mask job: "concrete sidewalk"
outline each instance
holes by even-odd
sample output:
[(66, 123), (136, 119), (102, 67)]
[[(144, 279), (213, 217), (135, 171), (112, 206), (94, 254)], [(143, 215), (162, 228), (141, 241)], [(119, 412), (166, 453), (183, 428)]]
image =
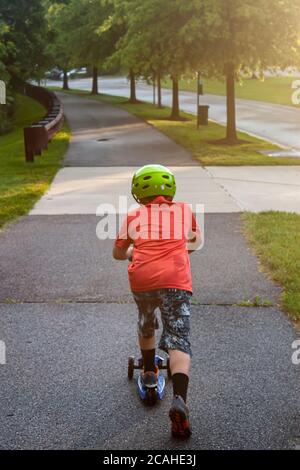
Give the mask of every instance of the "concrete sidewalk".
[[(239, 205), (215, 178), (196, 164), (185, 151), (151, 128), (151, 134), (128, 115), (90, 101), (68, 96), (65, 103), (68, 117), (74, 136), (65, 162), (67, 166), (59, 172), (49, 192), (36, 206), (31, 215), (23, 218), (0, 233), (0, 340), (6, 343), (7, 364), (0, 367), (0, 449), (159, 449), (165, 450), (198, 449), (293, 449), (300, 434), (299, 369), (291, 363), (292, 343), (297, 336), (293, 327), (277, 305), (281, 290), (260, 271), (255, 256), (249, 249), (242, 234)], [(136, 343), (136, 309), (129, 290), (127, 275), (127, 264), (114, 261), (111, 255), (113, 240), (100, 241), (96, 236), (97, 218), (94, 211), (97, 203), (113, 201), (112, 195), (122, 190), (127, 195), (132, 171), (153, 156), (151, 138), (162, 144), (162, 153), (156, 146), (155, 161), (172, 166), (184, 190), (180, 197), (192, 196), (193, 201), (201, 197), (211, 210), (205, 219), (205, 247), (193, 255), (194, 299), (192, 309), (192, 343), (194, 353), (189, 396), (193, 435), (187, 443), (170, 439), (168, 413), (173, 389), (168, 382), (166, 399), (153, 409), (146, 408), (138, 399), (134, 384), (127, 381), (127, 356), (138, 353)], [(245, 300), (257, 298), (270, 301), (271, 307), (247, 308), (241, 306)], [(95, 142), (95, 136), (106, 135), (108, 125), (111, 138), (104, 152)], [(124, 148), (116, 143), (121, 125)], [(141, 134), (147, 143), (141, 146)]]
[(244, 211), (259, 212), (273, 210), (300, 213), (300, 166), (289, 166), (263, 167), (251, 166), (249, 167), (208, 167), (207, 171), (213, 178), (216, 184), (222, 185), (222, 187), (240, 207)]
[[(119, 202), (119, 197), (125, 197), (128, 202), (127, 208), (136, 204), (130, 192), (131, 180), (134, 173), (139, 167), (111, 167), (81, 168), (75, 167), (62, 169), (57, 175), (50, 189), (44, 197), (39, 201), (31, 212), (31, 215), (95, 214), (100, 204), (108, 204), (113, 206), (118, 213), (122, 212)], [(178, 184), (177, 200), (190, 202), (195, 209), (197, 204), (204, 204), (205, 213), (228, 213), (241, 212), (242, 209), (237, 201), (217, 182), (210, 176), (209, 172), (199, 166), (195, 167), (186, 166), (178, 167), (169, 166), (174, 172)]]
[[(216, 213), (231, 213), (247, 211), (256, 212), (272, 210), (300, 213), (300, 167), (209, 167), (205, 168), (184, 166), (180, 167), (170, 166), (176, 176), (178, 184), (177, 200), (188, 201), (195, 208), (197, 204), (204, 204), (205, 214)], [(123, 209), (119, 207), (119, 196), (127, 198), (129, 208), (135, 202), (130, 193), (130, 183), (133, 173), (140, 167), (86, 167), (75, 167), (62, 169), (56, 176), (50, 189), (31, 211), (31, 215), (95, 214), (100, 204), (111, 204), (119, 214)]]

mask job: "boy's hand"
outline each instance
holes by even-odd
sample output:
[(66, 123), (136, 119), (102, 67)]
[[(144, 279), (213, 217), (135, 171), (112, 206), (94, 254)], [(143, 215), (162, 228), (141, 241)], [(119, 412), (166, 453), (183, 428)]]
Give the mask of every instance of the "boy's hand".
[(202, 239), (200, 230), (195, 231), (197, 232), (191, 232), (190, 237), (187, 244), (188, 251), (189, 255), (198, 250), (202, 243)]
[(132, 246), (128, 247), (130, 248), (123, 249), (116, 246), (114, 246), (113, 253), (113, 255), (114, 259), (123, 261), (130, 260), (130, 261), (132, 260), (133, 252), (134, 247)]
[(128, 261), (132, 262), (133, 254), (134, 247), (132, 246), (130, 246), (127, 251), (127, 257)]

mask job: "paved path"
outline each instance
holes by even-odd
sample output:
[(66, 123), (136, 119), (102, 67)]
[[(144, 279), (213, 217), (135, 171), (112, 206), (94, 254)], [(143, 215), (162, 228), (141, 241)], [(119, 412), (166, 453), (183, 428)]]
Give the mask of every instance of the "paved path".
[(79, 99), (71, 95), (65, 95), (57, 94), (63, 98), (64, 108), (67, 116), (72, 116), (72, 142), (64, 163), (65, 166), (80, 167), (115, 167), (143, 165), (151, 161), (158, 164), (162, 159), (168, 165), (198, 165), (186, 151), (144, 122), (122, 110), (87, 99)]
[[(299, 368), (291, 363), (292, 343), (296, 336), (295, 330), (276, 304), (280, 290), (259, 271), (256, 259), (245, 244), (239, 213), (208, 213), (205, 222), (205, 248), (192, 257), (195, 291), (192, 320), (194, 355), (190, 394), (191, 411), (194, 434), (189, 442), (179, 443), (170, 439), (167, 414), (171, 398), (171, 383), (168, 387), (166, 399), (154, 409), (147, 409), (138, 401), (133, 384), (129, 384), (126, 378), (126, 358), (133, 353), (137, 354), (135, 333), (136, 309), (130, 296), (126, 278), (126, 263), (120, 264), (111, 259), (112, 241), (99, 241), (96, 236), (97, 217), (84, 209), (85, 204), (76, 200), (76, 185), (82, 183), (78, 166), (63, 169), (72, 173), (75, 190), (72, 204), (72, 188), (69, 183), (69, 207), (78, 205), (77, 213), (62, 214), (55, 199), (52, 213), (48, 216), (47, 195), (32, 213), (0, 233), (0, 340), (5, 341), (7, 349), (7, 364), (0, 367), (0, 448), (21, 449), (237, 449), (292, 449), (300, 431)], [(128, 117), (128, 130), (132, 144), (132, 154), (129, 147), (119, 169), (114, 165), (104, 168), (101, 151), (96, 157), (97, 167), (90, 166), (94, 150), (89, 151), (88, 140), (79, 163), (75, 138), (67, 157), (68, 166), (89, 163), (83, 171), (108, 172), (119, 171), (124, 179), (127, 171), (141, 164), (139, 152), (135, 153), (134, 122)], [(81, 126), (66, 100), (68, 118), (76, 136), (84, 125), (87, 132), (96, 132), (94, 109), (91, 105), (91, 118), (83, 114)], [(257, 295), (272, 301), (274, 306), (269, 308), (243, 308), (236, 305)], [(184, 172), (196, 167), (183, 150), (184, 166), (175, 167)], [(115, 109), (111, 111), (110, 124), (112, 137), (115, 117), (117, 129), (120, 125), (120, 117)], [(174, 146), (165, 140), (162, 163)], [(169, 163), (176, 165), (181, 161), (180, 150), (176, 145), (177, 156)], [(59, 179), (52, 188), (59, 193)], [(99, 105), (99, 115), (105, 109)], [(78, 100), (76, 110), (83, 102)]]
[[(237, 122), (239, 129), (252, 133), (265, 139), (270, 140), (287, 147), (291, 147), (300, 150), (300, 109), (292, 106), (286, 106), (250, 100), (237, 99)], [(129, 86), (126, 78), (120, 77), (104, 77), (99, 80), (99, 86), (103, 93), (122, 96), (129, 96)], [(210, 105), (210, 118), (223, 124), (226, 124), (226, 100), (225, 96), (209, 95), (202, 96), (202, 103)], [(180, 106), (182, 110), (196, 114), (196, 94), (191, 92), (182, 92), (180, 94)], [(153, 92), (152, 87), (141, 81), (137, 87), (137, 92), (138, 98), (144, 101), (153, 101)], [(70, 81), (71, 88), (87, 90), (91, 90), (91, 79), (79, 79)], [(163, 92), (163, 104), (170, 106), (171, 102), (171, 90), (164, 89)], [(52, 82), (58, 86), (61, 86), (61, 82)], [(291, 98), (293, 91), (291, 88)]]

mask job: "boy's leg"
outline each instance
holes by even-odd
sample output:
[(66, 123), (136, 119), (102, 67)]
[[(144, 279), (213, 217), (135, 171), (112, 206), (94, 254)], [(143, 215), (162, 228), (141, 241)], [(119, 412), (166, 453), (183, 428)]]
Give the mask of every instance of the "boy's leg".
[(172, 376), (173, 386), (173, 390), (174, 396), (181, 396), (186, 404), (187, 394), (189, 382), (189, 375), (191, 359), (189, 354), (184, 353), (181, 351), (173, 350), (169, 350), (170, 363), (170, 367)]
[(170, 366), (172, 374), (173, 375), (177, 373), (181, 373), (186, 375), (189, 376), (191, 361), (190, 355), (181, 351), (175, 350), (169, 350), (168, 352), (170, 359)]
[(156, 369), (155, 364), (155, 355), (156, 351), (155, 346), (155, 336), (154, 336), (150, 338), (144, 338), (143, 336), (139, 335), (139, 343), (143, 360), (144, 366), (144, 371), (147, 372), (151, 371), (155, 372)]
[(187, 392), (189, 380), (189, 375), (191, 359), (190, 332), (190, 328), (191, 294), (186, 291), (175, 289), (165, 289), (162, 296), (160, 308), (161, 310), (164, 329), (160, 344), (160, 348), (168, 352), (170, 359), (170, 366), (173, 383), (174, 396), (179, 395), (186, 401)]
[(191, 358), (190, 335), (190, 321), (191, 295), (189, 292), (176, 289), (166, 289), (162, 297), (160, 306), (164, 328), (163, 334), (160, 343), (160, 348), (168, 352), (170, 357), (170, 367), (172, 376), (174, 396), (171, 408), (169, 414), (172, 425), (172, 434), (174, 437), (187, 438), (191, 435), (191, 431), (189, 421), (189, 411), (186, 402), (189, 380), (189, 374)]
[(157, 306), (157, 300), (155, 292), (151, 293), (134, 293), (133, 295), (139, 311), (138, 327), (139, 343), (144, 364), (144, 372), (156, 372), (155, 359), (155, 337), (156, 321), (155, 310)]

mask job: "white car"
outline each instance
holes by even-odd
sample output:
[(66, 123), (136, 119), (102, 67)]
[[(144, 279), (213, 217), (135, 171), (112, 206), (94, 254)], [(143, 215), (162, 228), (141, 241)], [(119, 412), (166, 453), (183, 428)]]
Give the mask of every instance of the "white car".
[[(79, 76), (87, 75), (87, 68), (85, 67), (83, 67), (79, 69), (73, 69), (67, 72), (67, 73), (68, 78), (72, 78), (71, 79), (76, 77)], [(63, 71), (60, 75), (60, 79), (62, 80), (64, 75)]]

